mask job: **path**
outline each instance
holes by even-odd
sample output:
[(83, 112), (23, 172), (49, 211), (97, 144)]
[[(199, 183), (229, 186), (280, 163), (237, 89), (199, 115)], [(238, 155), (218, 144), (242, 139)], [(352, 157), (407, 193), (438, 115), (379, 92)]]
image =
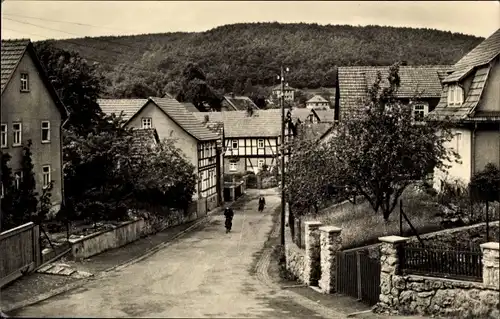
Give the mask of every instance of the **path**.
[(292, 292), (276, 289), (262, 276), (263, 272), (262, 268), (267, 256), (259, 259), (257, 276), (252, 275), (251, 270), (272, 227), (272, 214), (280, 202), (278, 195), (266, 195), (267, 207), (264, 213), (257, 213), (257, 195), (254, 191), (253, 197), (236, 205), (232, 233), (226, 234), (223, 225), (223, 216), (212, 216), (204, 228), (196, 232), (190, 233), (171, 245), (142, 261), (117, 270), (76, 290), (70, 291), (35, 305), (17, 311), (11, 315), (19, 316), (68, 317), (194, 317), (309, 318), (345, 318), (342, 314), (326, 309), (319, 309), (311, 300), (309, 305), (296, 301)]

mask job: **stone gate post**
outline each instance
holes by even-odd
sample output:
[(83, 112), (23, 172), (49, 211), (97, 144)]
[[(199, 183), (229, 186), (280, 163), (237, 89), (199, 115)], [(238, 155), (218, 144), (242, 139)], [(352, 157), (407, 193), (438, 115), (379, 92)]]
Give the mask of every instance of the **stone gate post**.
[(337, 265), (336, 256), (337, 252), (341, 250), (342, 241), (341, 240), (341, 228), (330, 226), (324, 226), (319, 228), (320, 232), (321, 277), (319, 281), (319, 286), (322, 292), (328, 294), (336, 291)]
[(483, 265), (483, 284), (488, 288), (496, 290), (500, 290), (500, 255), (499, 253), (500, 243), (496, 242), (489, 242), (480, 245), (482, 251)]
[(314, 286), (317, 285), (319, 278), (319, 274), (321, 269), (320, 260), (320, 238), (319, 227), (323, 224), (318, 221), (306, 221), (305, 224), (305, 257), (304, 274), (304, 278), (305, 284)]

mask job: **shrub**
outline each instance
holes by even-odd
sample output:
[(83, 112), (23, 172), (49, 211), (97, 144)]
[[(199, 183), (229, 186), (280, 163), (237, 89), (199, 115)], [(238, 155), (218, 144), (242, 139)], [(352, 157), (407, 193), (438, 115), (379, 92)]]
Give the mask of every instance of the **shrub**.
[(276, 260), (278, 264), (279, 274), (280, 278), (282, 279), (294, 281), (298, 279), (290, 272), (286, 269), (286, 259), (285, 250), (283, 245), (277, 245), (273, 247), (272, 255), (274, 260)]

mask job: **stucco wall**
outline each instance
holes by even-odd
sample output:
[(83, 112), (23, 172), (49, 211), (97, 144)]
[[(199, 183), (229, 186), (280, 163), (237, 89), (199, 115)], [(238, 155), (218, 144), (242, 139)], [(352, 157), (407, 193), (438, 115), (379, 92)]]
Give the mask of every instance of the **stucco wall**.
[(454, 128), (452, 130), (453, 134), (461, 133), (461, 138), (454, 137), (451, 141), (445, 143), (445, 148), (457, 150), (457, 146), (460, 157), (457, 162), (453, 161), (445, 163), (451, 167), (445, 171), (439, 170), (436, 169), (434, 179), (434, 187), (438, 190), (440, 190), (442, 180), (454, 181), (457, 180), (466, 184), (470, 181), (472, 168), (471, 163), (471, 131), (463, 128)]
[(477, 109), (479, 111), (500, 111), (500, 64), (498, 56), (493, 62), (488, 77), (487, 83), (484, 89), (480, 103)]
[[(483, 170), (487, 163), (493, 163), (500, 167), (500, 130), (476, 130), (475, 147), (475, 165), (474, 169), (476, 172)], [(497, 103), (500, 104), (500, 100), (497, 100)]]
[[(1, 123), (8, 125), (8, 148), (3, 148), (2, 152), (9, 153), (12, 157), (9, 165), (14, 172), (21, 168), (22, 146), (12, 147), (13, 135), (12, 122), (22, 122), (22, 143), (26, 143), (28, 139), (32, 140), (32, 157), (37, 187), (36, 191), (41, 195), (43, 182), (42, 166), (51, 165), (51, 178), (54, 182), (51, 199), (54, 205), (61, 205), (61, 151), (60, 146), (61, 140), (60, 135), (61, 115), (29, 55), (25, 54), (1, 97)], [(50, 121), (50, 143), (41, 144), (41, 123), (44, 119)], [(20, 92), (20, 73), (29, 73), (29, 92)]]

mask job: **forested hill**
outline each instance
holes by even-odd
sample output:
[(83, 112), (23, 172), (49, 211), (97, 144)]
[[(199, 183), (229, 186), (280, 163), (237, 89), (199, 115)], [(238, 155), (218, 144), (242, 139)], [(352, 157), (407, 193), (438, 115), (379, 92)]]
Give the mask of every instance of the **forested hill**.
[(478, 37), (434, 30), (372, 26), (361, 27), (351, 26), (325, 26), (314, 24), (247, 23), (221, 26), (205, 32), (193, 33), (171, 33), (74, 39), (54, 41), (55, 46), (63, 49), (78, 52), (90, 62), (97, 62), (106, 79), (105, 86), (109, 93), (117, 95), (124, 88), (138, 82), (161, 89), (168, 83), (181, 80), (183, 70), (189, 62), (197, 63), (206, 75), (208, 83), (216, 89), (227, 92), (251, 79), (252, 85), (269, 86), (277, 83), (276, 76), (282, 63), (290, 68), (288, 79), (290, 86), (314, 88), (333, 85), (335, 77), (335, 66), (360, 65), (388, 65), (398, 61), (405, 61), (410, 65), (453, 64), (484, 39)]

